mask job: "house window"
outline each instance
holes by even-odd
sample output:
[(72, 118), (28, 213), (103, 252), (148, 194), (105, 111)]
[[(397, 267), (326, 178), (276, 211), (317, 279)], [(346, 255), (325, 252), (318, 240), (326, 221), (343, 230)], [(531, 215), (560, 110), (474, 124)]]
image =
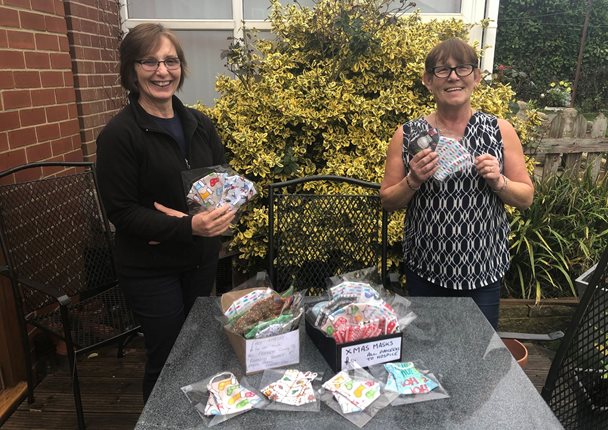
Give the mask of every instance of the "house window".
[(184, 19), (188, 20), (199, 19), (232, 19), (232, 5), (231, 1), (203, 0), (126, 0), (128, 16), (137, 19)]
[[(192, 104), (198, 101), (211, 106), (218, 95), (215, 89), (215, 79), (220, 74), (231, 74), (224, 66), (225, 61), (220, 58), (221, 51), (228, 47), (228, 37), (240, 37), (246, 28), (255, 28), (260, 31), (259, 37), (269, 37), (270, 23), (265, 21), (269, 12), (270, 2), (266, 0), (124, 0), (120, 0), (124, 31), (144, 22), (158, 22), (173, 30), (182, 42), (191, 75), (185, 80), (182, 90), (178, 95), (184, 103)], [(488, 16), (486, 9), (486, 0), (415, 0), (416, 6), (423, 14), (422, 19), (460, 18), (469, 23), (475, 23)], [(471, 39), (482, 41), (483, 33), (481, 28), (471, 30)], [(303, 6), (314, 6), (315, 0), (297, 0)], [(488, 0), (488, 4), (494, 4), (497, 13), (499, 0)], [(283, 5), (293, 4), (293, 0), (280, 0)], [(398, 6), (399, 2), (395, 1), (393, 6)], [(488, 68), (482, 61), (482, 67)]]
[[(444, 14), (461, 13), (461, 0), (445, 0), (441, 1), (433, 0), (415, 0), (416, 8), (421, 10), (422, 13), (431, 13)], [(397, 1), (393, 4), (400, 4)]]

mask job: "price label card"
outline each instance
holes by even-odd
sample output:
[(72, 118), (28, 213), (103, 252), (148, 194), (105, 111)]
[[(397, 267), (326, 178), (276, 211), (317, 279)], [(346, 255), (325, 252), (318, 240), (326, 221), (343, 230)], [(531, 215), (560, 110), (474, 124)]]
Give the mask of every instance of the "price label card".
[(299, 363), (299, 351), (300, 337), (299, 330), (295, 330), (285, 334), (259, 339), (246, 340), (246, 372), (250, 373), (272, 368)]
[(401, 359), (402, 335), (391, 338), (387, 338), (380, 340), (359, 343), (355, 345), (340, 347), (341, 351), (341, 357), (340, 368), (343, 369), (350, 363), (354, 361), (362, 367), (366, 367), (370, 365), (384, 363)]

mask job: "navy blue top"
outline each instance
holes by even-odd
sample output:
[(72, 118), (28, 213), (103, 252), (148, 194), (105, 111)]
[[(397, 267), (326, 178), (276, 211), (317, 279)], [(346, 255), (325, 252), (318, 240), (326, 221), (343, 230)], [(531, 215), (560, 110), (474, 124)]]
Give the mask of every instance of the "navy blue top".
[(176, 140), (185, 159), (188, 159), (188, 147), (187, 142), (184, 135), (183, 128), (181, 121), (178, 115), (174, 115), (174, 117), (170, 118), (164, 118), (153, 116), (152, 117), (158, 126), (163, 130), (169, 134)]

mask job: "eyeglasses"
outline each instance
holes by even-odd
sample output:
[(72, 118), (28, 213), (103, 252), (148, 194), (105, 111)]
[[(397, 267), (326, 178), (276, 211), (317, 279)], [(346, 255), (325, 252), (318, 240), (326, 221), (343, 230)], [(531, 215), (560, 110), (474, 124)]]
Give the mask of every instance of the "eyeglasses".
[(148, 58), (134, 61), (140, 64), (145, 71), (156, 71), (159, 67), (161, 63), (165, 63), (164, 64), (167, 70), (175, 70), (179, 68), (181, 64), (180, 58), (175, 57), (171, 57), (164, 60), (158, 60), (154, 58)]
[(446, 78), (450, 76), (452, 72), (455, 72), (458, 77), (465, 77), (470, 75), (477, 66), (473, 64), (460, 64), (454, 67), (445, 66), (441, 66), (435, 67), (430, 70), (436, 77), (441, 78)]

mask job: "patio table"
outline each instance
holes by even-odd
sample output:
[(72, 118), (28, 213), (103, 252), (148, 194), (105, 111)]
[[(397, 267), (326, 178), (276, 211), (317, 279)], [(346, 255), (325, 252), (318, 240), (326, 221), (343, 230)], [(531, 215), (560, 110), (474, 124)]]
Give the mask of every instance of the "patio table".
[[(420, 360), (435, 374), (441, 375), (441, 381), (450, 398), (399, 406), (389, 406), (380, 411), (363, 429), (526, 429), (558, 429), (562, 427), (536, 389), (505, 347), (496, 333), (470, 298), (436, 298), (410, 297), (417, 318), (403, 333), (402, 361)], [(179, 388), (198, 381), (221, 371), (241, 368), (216, 316), (221, 315), (217, 298), (198, 298), (187, 319), (137, 424), (135, 429), (205, 429), (206, 425)], [(252, 410), (218, 425), (216, 429), (316, 429), (356, 429), (356, 426), (322, 403), (320, 412), (291, 412), (264, 410)], [(300, 337), (300, 364), (294, 367), (303, 370), (325, 370), (326, 374), (334, 374), (301, 326)], [(256, 387), (261, 378), (260, 373), (247, 377)]]

